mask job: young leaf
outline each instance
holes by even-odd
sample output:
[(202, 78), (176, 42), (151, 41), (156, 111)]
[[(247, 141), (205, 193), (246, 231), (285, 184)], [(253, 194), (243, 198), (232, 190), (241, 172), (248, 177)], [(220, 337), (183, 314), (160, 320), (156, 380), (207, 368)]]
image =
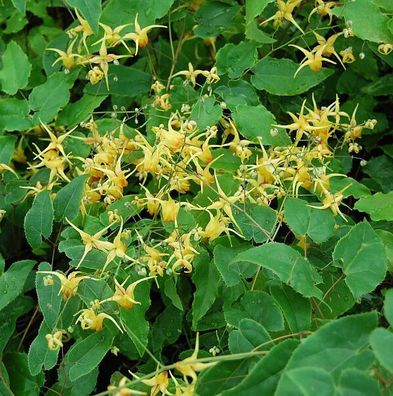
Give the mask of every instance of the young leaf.
[(0, 71), (0, 80), (2, 88), (2, 91), (10, 95), (15, 95), (19, 89), (23, 89), (27, 86), (32, 66), (31, 65), (26, 55), (18, 44), (14, 41), (10, 41), (7, 46), (7, 47), (2, 56), (2, 61), (3, 67)]
[(322, 243), (331, 237), (334, 231), (335, 220), (331, 210), (320, 210), (313, 208), (311, 208), (305, 200), (294, 198), (288, 198), (285, 203), (284, 208), (284, 214), (287, 224), (296, 236), (303, 236), (308, 235), (315, 243)]
[(67, 217), (70, 221), (75, 218), (79, 212), (80, 204), (83, 194), (86, 180), (87, 182), (88, 175), (82, 175), (73, 179), (70, 183), (66, 185), (58, 191), (54, 200), (53, 204), (54, 208), (54, 212), (56, 220), (63, 220)]
[(29, 96), (29, 105), (35, 112), (33, 122), (38, 125), (40, 121), (46, 123), (52, 121), (60, 109), (68, 103), (70, 96), (69, 91), (73, 84), (73, 80), (74, 74), (66, 75), (60, 71), (52, 74), (48, 77), (47, 81), (40, 85), (35, 87), (31, 92)]
[(380, 192), (370, 196), (361, 197), (355, 204), (355, 209), (369, 214), (372, 220), (376, 221), (385, 220), (389, 221), (393, 221), (393, 192), (383, 193)]
[(288, 144), (290, 141), (289, 137), (283, 129), (278, 129), (278, 134), (274, 136), (271, 131), (275, 122), (276, 124), (274, 115), (261, 105), (256, 106), (242, 105), (238, 105), (232, 115), (237, 127), (239, 128), (239, 132), (247, 139), (257, 143), (260, 141), (265, 145), (270, 145), (279, 146)]
[(312, 396), (316, 394), (323, 396), (330, 396), (335, 394), (335, 385), (332, 377), (330, 373), (318, 367), (303, 367), (299, 368), (294, 368), (290, 370), (286, 370), (283, 374), (278, 385), (275, 395), (280, 396), (290, 396), (297, 394), (304, 396)]
[(24, 285), (30, 273), (36, 262), (32, 260), (24, 260), (13, 263), (9, 269), (0, 276), (0, 310), (4, 308), (18, 297), (18, 296), (23, 290)]
[(285, 367), (293, 351), (298, 346), (299, 341), (292, 339), (288, 339), (273, 347), (268, 354), (255, 364), (251, 369), (248, 374), (237, 386), (222, 393), (223, 396), (241, 396), (260, 395), (273, 396), (282, 371)]
[(27, 129), (31, 126), (31, 121), (27, 117), (30, 109), (27, 100), (18, 99), (16, 98), (0, 98), (0, 131), (21, 131)]
[(356, 225), (342, 238), (338, 242), (333, 253), (333, 257), (337, 266), (341, 266), (346, 276), (345, 281), (356, 300), (364, 294), (373, 291), (377, 285), (381, 283), (385, 277), (387, 266), (387, 260), (383, 243), (379, 237), (367, 221), (365, 221)]
[(334, 73), (333, 70), (327, 69), (323, 69), (317, 73), (305, 68), (300, 71), (295, 78), (294, 75), (299, 66), (298, 64), (289, 59), (282, 58), (280, 59), (275, 59), (268, 57), (266, 57), (259, 61), (252, 70), (254, 74), (251, 78), (252, 83), (258, 90), (264, 90), (273, 95), (288, 96), (298, 95), (305, 92), (319, 84)]
[(207, 98), (202, 97), (193, 107), (190, 118), (196, 122), (199, 130), (202, 130), (209, 126), (215, 125), (222, 116), (222, 109), (217, 102), (215, 104), (215, 97), (211, 96)]
[(242, 262), (250, 262), (270, 270), (279, 277), (280, 280), (292, 287), (301, 294), (306, 297), (313, 297), (322, 298), (322, 293), (315, 285), (320, 282), (320, 277), (316, 271), (306, 259), (302, 257), (300, 253), (289, 246), (281, 243), (269, 243), (264, 245), (252, 248), (235, 256), (231, 264)]
[(74, 381), (90, 372), (99, 364), (111, 347), (115, 336), (118, 330), (115, 331), (112, 326), (108, 325), (100, 332), (94, 332), (85, 338), (76, 342), (68, 352), (66, 357), (69, 368), (69, 377), (71, 381)]
[(43, 239), (47, 239), (51, 235), (53, 226), (54, 212), (52, 202), (49, 191), (42, 191), (35, 196), (32, 207), (27, 213), (25, 217), (24, 224), (25, 235), (27, 240), (32, 248), (35, 248), (41, 245)]
[(192, 327), (195, 329), (199, 320), (205, 315), (214, 302), (217, 296), (219, 281), (219, 274), (214, 264), (210, 262), (207, 254), (203, 254), (203, 258), (196, 260), (198, 261), (194, 267), (192, 279), (196, 287), (192, 308)]
[(331, 373), (335, 379), (343, 369), (352, 367), (355, 368), (366, 368), (372, 363), (374, 359), (371, 352), (367, 348), (369, 336), (377, 325), (377, 315), (375, 311), (361, 314), (344, 317), (328, 323), (321, 327), (314, 333), (305, 339), (294, 352), (287, 365), (286, 370), (305, 368), (312, 368), (316, 366)]
[(42, 372), (43, 368), (45, 368), (45, 370), (49, 370), (55, 366), (57, 362), (58, 355), (60, 348), (57, 350), (50, 350), (48, 346), (48, 342), (45, 336), (53, 333), (53, 328), (48, 327), (46, 323), (42, 322), (36, 338), (32, 342), (29, 349), (28, 356), (28, 364), (29, 370), (31, 375), (35, 376)]
[[(60, 308), (61, 306), (61, 297), (59, 293), (61, 285), (59, 280), (56, 276), (52, 276), (53, 284), (46, 285), (44, 278), (48, 276), (48, 274), (36, 273), (36, 289), (38, 300), (39, 305), (42, 313), (44, 317), (44, 321), (49, 329), (51, 330), (55, 329), (58, 322)], [(51, 271), (52, 269), (51, 264), (44, 262), (39, 265), (38, 270), (41, 271)]]
[(70, 7), (76, 8), (80, 11), (81, 15), (85, 18), (94, 32), (98, 34), (98, 29), (99, 25), (98, 25), (101, 13), (101, 0), (66, 0), (66, 1)]
[(382, 328), (377, 328), (371, 333), (370, 338), (370, 343), (374, 353), (381, 365), (391, 373), (393, 373), (393, 355), (391, 352), (393, 349), (393, 336), (392, 332), (386, 329)]

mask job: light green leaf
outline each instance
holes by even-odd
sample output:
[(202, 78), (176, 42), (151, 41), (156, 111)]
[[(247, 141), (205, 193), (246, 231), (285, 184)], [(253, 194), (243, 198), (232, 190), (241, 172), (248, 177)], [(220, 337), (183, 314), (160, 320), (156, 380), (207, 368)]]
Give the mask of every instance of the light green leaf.
[(30, 374), (34, 376), (42, 372), (44, 367), (46, 371), (52, 368), (56, 365), (57, 361), (58, 355), (60, 348), (55, 351), (49, 349), (47, 340), (45, 336), (48, 334), (53, 334), (54, 330), (53, 328), (47, 326), (46, 322), (42, 322), (36, 338), (32, 342), (29, 349), (28, 356), (28, 365)]
[(283, 374), (278, 385), (275, 395), (280, 396), (291, 396), (296, 395), (309, 396), (313, 396), (317, 394), (320, 396), (333, 396), (335, 392), (335, 385), (332, 377), (329, 372), (317, 367), (303, 367), (299, 368), (294, 368), (290, 370), (286, 370)]
[(192, 108), (190, 118), (197, 123), (198, 130), (204, 130), (206, 127), (216, 125), (222, 115), (222, 109), (218, 103), (216, 103), (214, 96), (211, 96), (207, 98), (202, 97)]
[(294, 75), (299, 66), (298, 64), (289, 59), (282, 58), (280, 59), (275, 59), (267, 57), (258, 62), (253, 69), (254, 74), (251, 79), (252, 84), (259, 90), (264, 90), (274, 95), (285, 96), (289, 96), (298, 95), (305, 92), (319, 84), (335, 72), (330, 69), (323, 69), (318, 72), (314, 72), (307, 68), (302, 69), (295, 78)]
[(392, 352), (393, 348), (393, 336), (392, 332), (386, 329), (382, 328), (377, 328), (371, 333), (370, 338), (370, 343), (374, 353), (381, 365), (391, 373), (393, 373), (393, 356)]
[(43, 191), (35, 196), (32, 207), (27, 213), (24, 220), (24, 229), (26, 238), (31, 247), (35, 248), (41, 245), (43, 239), (49, 238), (52, 232), (54, 216), (54, 212), (52, 202), (49, 191)]
[(2, 56), (3, 67), (0, 71), (0, 80), (2, 88), (2, 91), (10, 95), (16, 94), (19, 89), (23, 89), (27, 86), (32, 67), (26, 55), (21, 48), (15, 41), (9, 42), (5, 51)]
[(245, 41), (238, 44), (228, 43), (218, 51), (216, 61), (217, 70), (220, 75), (227, 74), (230, 79), (235, 79), (241, 77), (246, 70), (254, 66), (258, 58), (257, 50), (255, 44), (248, 41)]
[(19, 10), (22, 14), (25, 14), (26, 10), (26, 4), (27, 0), (12, 0), (12, 2), (15, 8)]
[(237, 212), (234, 216), (244, 238), (248, 241), (252, 239), (258, 243), (264, 242), (271, 238), (277, 221), (277, 214), (275, 210), (267, 206), (263, 206), (256, 204), (249, 204), (249, 205), (242, 207), (242, 211)]
[(321, 327), (314, 333), (305, 339), (294, 352), (287, 365), (286, 370), (317, 367), (326, 371), (332, 374), (334, 378), (338, 377), (341, 371), (347, 368), (352, 368), (367, 369), (374, 359), (373, 354), (367, 349), (369, 336), (372, 331), (377, 325), (377, 315), (375, 311), (361, 314), (344, 317), (330, 322)]
[(202, 256), (199, 256), (197, 260), (194, 261), (194, 265), (192, 280), (196, 287), (192, 307), (192, 327), (195, 329), (199, 320), (206, 314), (216, 299), (219, 285), (219, 274), (214, 264), (209, 261), (209, 257), (207, 253), (202, 253)]
[(241, 134), (247, 139), (257, 143), (260, 141), (265, 145), (282, 146), (290, 143), (290, 139), (284, 129), (277, 129), (278, 132), (272, 133), (273, 125), (276, 124), (274, 115), (261, 105), (256, 106), (242, 105), (238, 105), (232, 113), (233, 118)]
[[(116, 332), (110, 329), (109, 325), (99, 332), (94, 332), (85, 338), (76, 342), (67, 353), (66, 357), (69, 368), (69, 377), (72, 382), (92, 371), (102, 360), (110, 349), (112, 345)], [(108, 324), (109, 320), (105, 321), (104, 326)]]
[(260, 395), (269, 396), (273, 396), (282, 371), (285, 367), (293, 351), (299, 343), (299, 341), (294, 339), (288, 339), (290, 340), (285, 340), (272, 348), (269, 353), (254, 365), (244, 380), (239, 383), (233, 388), (223, 392), (223, 396), (255, 396)]
[(313, 297), (322, 298), (322, 293), (315, 285), (320, 282), (320, 277), (316, 271), (306, 259), (302, 257), (300, 253), (291, 247), (281, 243), (269, 243), (264, 245), (252, 248), (235, 256), (231, 264), (241, 262), (250, 262), (272, 271), (282, 281), (292, 287), (301, 294), (306, 297)]
[(368, 373), (355, 369), (347, 369), (342, 372), (337, 389), (337, 395), (344, 396), (350, 395), (367, 396), (373, 395), (377, 396), (381, 394), (377, 380), (369, 375)]
[(146, 320), (145, 315), (150, 306), (150, 281), (142, 282), (135, 288), (135, 300), (141, 302), (141, 304), (135, 304), (131, 310), (125, 310), (124, 308), (120, 308), (120, 317), (130, 339), (135, 346), (140, 356), (144, 356), (148, 342), (148, 338), (150, 327), (150, 323)]
[(240, 79), (235, 81), (229, 81), (228, 84), (222, 85), (215, 89), (215, 93), (216, 93), (222, 97), (225, 103), (230, 110), (235, 110), (236, 106), (241, 104), (255, 106), (259, 104), (259, 99), (254, 87), (246, 81)]
[(54, 212), (56, 220), (63, 220), (67, 217), (70, 221), (77, 216), (79, 212), (80, 204), (83, 194), (86, 180), (87, 182), (88, 175), (82, 175), (75, 178), (68, 184), (59, 190), (57, 193), (53, 203), (54, 208)]
[(105, 82), (103, 80), (97, 85), (88, 84), (84, 90), (85, 93), (95, 96), (98, 95), (117, 95), (123, 97), (136, 97), (142, 94), (148, 93), (150, 90), (152, 79), (150, 74), (135, 68), (121, 65), (111, 65), (109, 68), (109, 91), (107, 90)]
[(302, 331), (309, 330), (311, 326), (311, 305), (309, 300), (303, 297), (284, 284), (279, 285), (274, 285), (270, 287), (270, 292), (275, 301), (279, 304), (290, 329), (294, 333)]
[(345, 281), (356, 300), (364, 294), (373, 291), (384, 279), (387, 267), (387, 260), (384, 246), (380, 238), (372, 228), (369, 223), (365, 221), (356, 225), (342, 238), (338, 242), (333, 253), (333, 257), (337, 266), (341, 266), (346, 276)]
[(30, 273), (36, 262), (32, 260), (24, 260), (13, 263), (9, 269), (0, 276), (0, 310), (5, 307), (17, 298), (20, 293), (22, 293), (24, 285)]
[(355, 209), (369, 214), (372, 220), (376, 221), (385, 220), (389, 221), (393, 221), (393, 192), (383, 193), (380, 192), (370, 196), (362, 197), (357, 201), (355, 205)]
[(344, 197), (352, 196), (357, 199), (361, 198), (361, 197), (370, 195), (371, 193), (368, 187), (360, 183), (354, 179), (350, 177), (341, 178), (335, 177), (330, 179), (330, 190), (334, 193), (344, 189), (343, 193)]
[(15, 145), (17, 139), (15, 136), (7, 135), (2, 135), (4, 136), (0, 136), (0, 164), (9, 164), (12, 158), (14, 153)]
[[(229, 349), (232, 354), (249, 352), (258, 347), (258, 350), (268, 350), (274, 345), (271, 341), (271, 337), (265, 328), (259, 323), (254, 320), (245, 318), (240, 321), (238, 330), (234, 330), (230, 333), (228, 341)], [(262, 348), (261, 344), (266, 344)]]
[(46, 82), (34, 88), (29, 96), (29, 105), (36, 112), (34, 115), (34, 123), (37, 124), (41, 121), (45, 123), (52, 121), (55, 116), (57, 115), (58, 111), (68, 103), (70, 97), (70, 93), (69, 91), (73, 84), (73, 79), (70, 73), (67, 77), (64, 73), (56, 72), (49, 76)]
[(350, 0), (345, 0), (341, 7), (337, 7), (333, 10), (335, 15), (341, 18), (344, 18), (346, 22), (351, 21), (351, 27), (355, 36), (361, 39), (379, 43), (389, 43), (393, 41), (393, 36), (387, 26), (389, 19), (389, 17), (382, 12), (377, 5), (375, 5), (374, 1), (366, 0), (358, 0), (354, 1)]
[[(58, 322), (60, 309), (61, 305), (61, 297), (59, 292), (61, 285), (60, 280), (56, 276), (52, 276), (53, 281), (53, 285), (45, 285), (44, 278), (48, 276), (48, 274), (42, 274), (37, 272), (36, 277), (36, 289), (38, 300), (39, 305), (42, 313), (44, 317), (44, 321), (49, 329), (51, 330), (55, 329)], [(44, 262), (39, 265), (39, 271), (51, 271), (52, 269), (51, 264)]]
[(384, 306), (383, 310), (385, 318), (386, 318), (390, 325), (391, 326), (393, 327), (393, 287), (386, 292), (384, 299)]
[(27, 129), (31, 126), (31, 121), (27, 118), (29, 111), (28, 101), (14, 98), (2, 98), (0, 101), (0, 131), (21, 131)]
[(327, 240), (333, 235), (335, 222), (333, 214), (329, 209), (323, 210), (312, 208), (309, 205), (305, 200), (294, 198), (288, 198), (285, 203), (284, 208), (284, 216), (289, 227), (296, 236), (303, 236), (308, 235), (315, 243), (321, 243)]
[(85, 18), (94, 32), (98, 33), (98, 25), (101, 13), (101, 0), (66, 0), (69, 6), (76, 8), (80, 11), (81, 15)]
[(89, 118), (94, 109), (95, 109), (106, 99), (106, 95), (100, 96), (94, 96), (89, 94), (85, 94), (82, 98), (75, 102), (69, 103), (59, 115), (56, 121), (56, 125), (63, 125), (67, 126), (72, 127)]

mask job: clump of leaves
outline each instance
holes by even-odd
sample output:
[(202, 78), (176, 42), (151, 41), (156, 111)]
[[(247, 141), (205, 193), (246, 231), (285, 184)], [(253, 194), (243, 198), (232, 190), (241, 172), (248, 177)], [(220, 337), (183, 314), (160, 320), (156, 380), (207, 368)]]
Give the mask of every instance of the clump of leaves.
[(0, 5), (2, 22), (0, 80), (3, 96), (0, 100), (0, 318), (0, 393), (6, 395), (158, 395), (312, 395), (319, 388), (326, 394), (388, 394), (393, 382), (393, 363), (389, 352), (393, 345), (392, 245), (392, 151), (391, 144), (392, 8), (388, 1), (225, 0), (101, 1), (14, 1)]

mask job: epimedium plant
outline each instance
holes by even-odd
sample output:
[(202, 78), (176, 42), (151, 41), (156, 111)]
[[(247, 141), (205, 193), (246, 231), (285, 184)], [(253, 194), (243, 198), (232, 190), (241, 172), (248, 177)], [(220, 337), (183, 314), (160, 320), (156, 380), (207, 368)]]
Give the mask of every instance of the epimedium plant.
[(393, 50), (392, 3), (388, 0), (274, 0), (142, 0), (13, 0), (0, 3), (2, 25), (0, 83), (0, 176), (1, 251), (0, 280), (0, 393), (6, 395), (250, 395), (339, 394), (390, 395), (393, 382), (393, 349), (392, 226), (392, 177), (391, 110)]

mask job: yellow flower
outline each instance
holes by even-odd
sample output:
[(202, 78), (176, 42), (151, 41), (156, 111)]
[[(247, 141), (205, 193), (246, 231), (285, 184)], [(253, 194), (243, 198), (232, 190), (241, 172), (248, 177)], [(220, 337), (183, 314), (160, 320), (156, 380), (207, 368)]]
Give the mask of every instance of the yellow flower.
[(393, 44), (386, 43), (384, 44), (380, 44), (378, 47), (378, 52), (384, 55), (389, 55), (393, 50)]
[(142, 304), (134, 299), (134, 292), (137, 285), (142, 282), (151, 279), (156, 278), (153, 276), (140, 279), (132, 283), (126, 288), (124, 288), (125, 281), (121, 284), (114, 278), (115, 286), (115, 292), (113, 296), (101, 302), (112, 301), (116, 302), (120, 306), (125, 309), (128, 310), (132, 309), (135, 304)]
[(179, 371), (183, 376), (187, 383), (187, 377), (191, 377), (194, 383), (197, 379), (197, 372), (199, 372), (210, 366), (215, 363), (206, 364), (197, 362), (197, 357), (199, 349), (199, 333), (197, 333), (196, 338), (196, 342), (194, 351), (191, 356), (175, 363), (175, 369)]
[(161, 206), (162, 221), (165, 222), (175, 222), (180, 208), (180, 203), (175, 201), (169, 195), (168, 200), (160, 200)]
[(54, 351), (58, 350), (58, 349), (63, 347), (62, 338), (63, 340), (63, 332), (62, 330), (58, 330), (53, 334), (46, 334), (46, 336), (45, 337), (48, 343), (48, 346), (49, 350)]
[(93, 330), (97, 332), (101, 331), (103, 328), (103, 320), (108, 319), (114, 323), (117, 328), (122, 332), (123, 331), (116, 322), (111, 316), (105, 313), (99, 313), (97, 314), (94, 308), (87, 308), (89, 309), (84, 309), (79, 312), (81, 312), (77, 319), (76, 323), (80, 322), (81, 326), (83, 330), (89, 329)]
[(56, 52), (59, 56), (52, 65), (52, 67), (59, 62), (62, 62), (65, 69), (70, 70), (75, 67), (77, 63), (76, 60), (77, 58), (81, 58), (82, 56), (78, 54), (73, 52), (73, 47), (75, 43), (76, 39), (76, 37), (70, 44), (65, 52), (56, 48), (47, 48), (47, 50)]
[(342, 62), (345, 63), (351, 63), (355, 62), (356, 59), (352, 51), (352, 47), (349, 47), (339, 52), (342, 58)]
[(166, 26), (160, 25), (150, 25), (146, 27), (142, 28), (140, 26), (138, 22), (138, 14), (136, 14), (134, 24), (135, 32), (125, 34), (122, 39), (125, 40), (133, 40), (136, 46), (135, 56), (138, 52), (138, 48), (145, 48), (148, 44), (149, 43), (148, 32), (154, 28), (166, 28)]

